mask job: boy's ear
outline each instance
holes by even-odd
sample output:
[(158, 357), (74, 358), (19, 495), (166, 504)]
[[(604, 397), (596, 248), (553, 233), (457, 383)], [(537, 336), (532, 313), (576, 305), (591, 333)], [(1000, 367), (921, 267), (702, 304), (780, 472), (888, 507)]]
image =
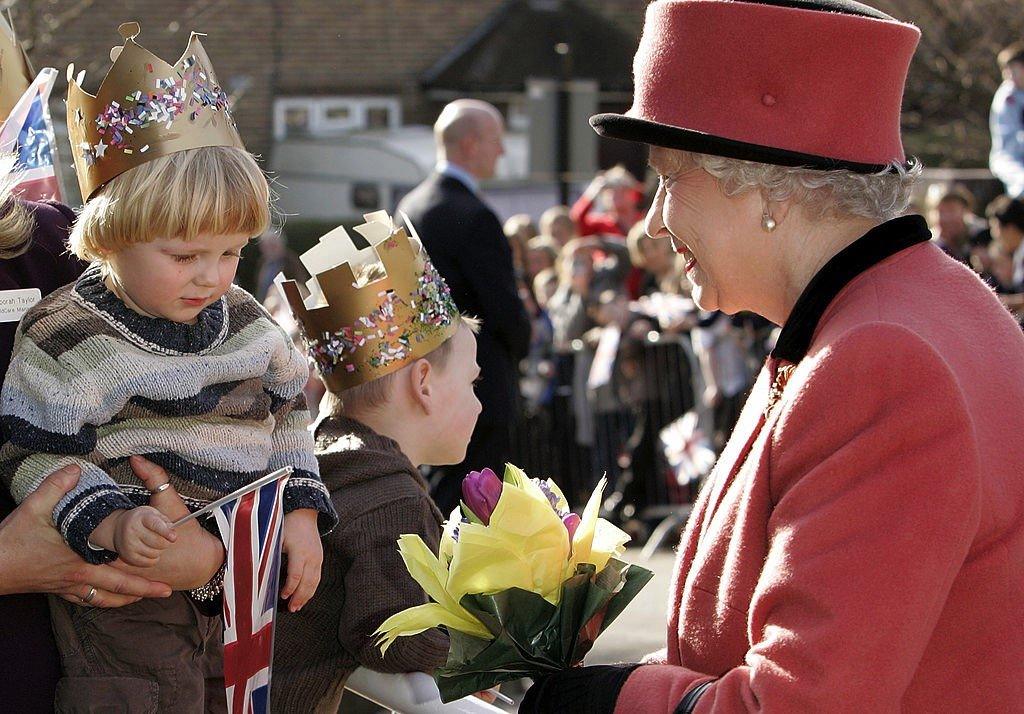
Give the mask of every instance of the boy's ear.
[(414, 362), (408, 372), (408, 386), (410, 390), (410, 395), (414, 403), (418, 404), (426, 415), (431, 415), (434, 406), (433, 369), (431, 363), (424, 357)]

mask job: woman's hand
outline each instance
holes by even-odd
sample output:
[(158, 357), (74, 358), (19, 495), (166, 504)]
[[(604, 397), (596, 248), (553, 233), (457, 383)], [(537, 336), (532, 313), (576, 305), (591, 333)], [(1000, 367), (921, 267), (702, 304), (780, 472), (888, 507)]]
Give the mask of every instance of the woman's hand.
[(169, 585), (115, 569), (109, 565), (89, 565), (67, 546), (51, 521), (52, 513), (58, 501), (77, 484), (80, 473), (78, 467), (68, 466), (46, 478), (36, 490), (0, 524), (0, 594), (39, 592), (58, 595), (73, 603), (101, 607), (117, 607), (134, 602), (144, 597), (167, 597), (172, 593)]
[(282, 537), (282, 550), (288, 557), (287, 577), (280, 594), (281, 599), (289, 600), (289, 612), (297, 612), (311, 599), (320, 581), (323, 552), (317, 524), (318, 514), (315, 509), (297, 509), (285, 515)]
[[(177, 590), (191, 590), (206, 584), (217, 572), (224, 561), (225, 554), (223, 545), (219, 539), (204, 529), (196, 520), (192, 519), (175, 528), (176, 538), (172, 544), (162, 551), (158, 563), (150, 567), (141, 568), (130, 565), (121, 560), (115, 561), (111, 566), (126, 573), (159, 578)], [(168, 480), (168, 475), (164, 469), (138, 456), (134, 456), (129, 460), (136, 475), (145, 485), (151, 494), (149, 506), (157, 510), (172, 523), (188, 514), (189, 510)]]
[(526, 693), (518, 709), (519, 714), (551, 714), (571, 711), (588, 712), (611, 712), (615, 707), (619, 692), (629, 676), (639, 665), (632, 664), (577, 666), (537, 678)]

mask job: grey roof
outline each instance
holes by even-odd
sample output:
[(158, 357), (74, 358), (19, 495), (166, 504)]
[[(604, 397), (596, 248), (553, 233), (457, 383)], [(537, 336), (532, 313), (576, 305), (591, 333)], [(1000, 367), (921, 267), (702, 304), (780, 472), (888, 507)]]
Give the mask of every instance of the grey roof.
[(563, 71), (563, 57), (554, 48), (561, 42), (570, 46), (570, 78), (597, 80), (602, 91), (632, 92), (631, 66), (638, 40), (612, 21), (574, 0), (510, 0), (492, 14), (461, 43), (423, 74), (420, 85), (427, 90), (447, 90), (467, 93), (512, 92), (523, 91), (526, 77), (558, 78)]

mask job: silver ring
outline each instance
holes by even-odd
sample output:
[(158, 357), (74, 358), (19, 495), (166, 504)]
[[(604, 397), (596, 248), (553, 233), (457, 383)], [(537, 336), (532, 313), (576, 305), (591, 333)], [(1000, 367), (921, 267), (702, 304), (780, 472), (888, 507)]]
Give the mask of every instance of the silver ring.
[(97, 594), (97, 589), (94, 587), (90, 587), (90, 589), (86, 596), (82, 598), (83, 603), (90, 604), (93, 600)]
[(151, 494), (157, 494), (162, 492), (170, 488), (170, 483), (166, 482), (151, 491)]

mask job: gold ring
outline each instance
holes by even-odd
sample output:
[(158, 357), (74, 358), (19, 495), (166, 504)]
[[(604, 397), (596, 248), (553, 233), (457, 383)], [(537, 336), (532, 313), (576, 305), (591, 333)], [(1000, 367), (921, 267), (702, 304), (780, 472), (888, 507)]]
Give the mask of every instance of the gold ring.
[(170, 488), (170, 483), (166, 482), (152, 490), (150, 494), (157, 494), (162, 492)]
[(97, 591), (95, 587), (90, 587), (90, 589), (86, 596), (82, 599), (83, 603), (88, 604), (92, 602), (96, 595)]

